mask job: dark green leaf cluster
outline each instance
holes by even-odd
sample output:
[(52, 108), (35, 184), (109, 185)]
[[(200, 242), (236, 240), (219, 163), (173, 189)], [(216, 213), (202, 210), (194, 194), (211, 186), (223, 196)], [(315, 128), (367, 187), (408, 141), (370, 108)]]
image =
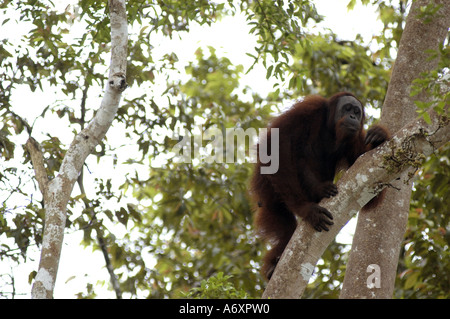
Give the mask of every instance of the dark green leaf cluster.
[[(441, 44), (438, 51), (428, 50), (429, 58), (430, 60), (439, 59), (438, 69), (421, 74), (420, 77), (414, 80), (410, 95), (419, 98), (415, 103), (417, 107), (417, 112), (427, 123), (431, 123), (430, 113), (433, 111), (440, 115), (448, 116), (449, 114), (448, 105), (450, 105), (450, 72), (449, 68), (450, 62), (450, 46)], [(432, 100), (429, 102), (424, 102), (420, 100), (421, 95), (426, 94)]]
[(439, 156), (430, 158), (420, 171), (414, 184), (415, 189), (412, 199), (408, 226), (402, 251), (396, 284), (395, 296), (399, 298), (433, 298), (448, 299), (450, 290), (450, 234), (449, 230), (450, 220), (450, 194), (448, 185), (450, 185), (450, 146), (448, 145), (439, 150)]
[(198, 288), (193, 288), (187, 295), (187, 297), (199, 299), (243, 299), (247, 298), (247, 294), (242, 290), (237, 290), (229, 281), (233, 276), (226, 276), (221, 272), (214, 276), (209, 278), (201, 282), (201, 286)]
[(333, 33), (322, 35), (308, 35), (309, 45), (307, 46), (296, 45), (295, 60), (291, 67), (292, 75), (289, 84), (296, 92), (300, 91), (306, 94), (317, 93), (328, 96), (341, 91), (352, 91), (356, 96), (363, 97), (365, 103), (369, 102), (373, 105), (379, 105), (384, 98), (389, 78), (389, 72), (381, 63), (374, 61), (372, 56), (368, 54), (369, 50), (365, 45), (360, 44), (360, 39), (356, 41), (347, 41), (339, 40)]
[(294, 54), (296, 47), (299, 43), (306, 46), (308, 41), (305, 41), (306, 32), (302, 29), (310, 22), (319, 22), (322, 18), (317, 12), (314, 5), (309, 1), (279, 1), (257, 0), (255, 1), (246, 1), (241, 4), (241, 9), (247, 14), (247, 18), (249, 25), (253, 26), (250, 32), (258, 36), (258, 45), (255, 49), (256, 54), (247, 53), (248, 55), (255, 59), (255, 64), (261, 61), (267, 69), (267, 78), (272, 76), (284, 80), (291, 61), (291, 55)]

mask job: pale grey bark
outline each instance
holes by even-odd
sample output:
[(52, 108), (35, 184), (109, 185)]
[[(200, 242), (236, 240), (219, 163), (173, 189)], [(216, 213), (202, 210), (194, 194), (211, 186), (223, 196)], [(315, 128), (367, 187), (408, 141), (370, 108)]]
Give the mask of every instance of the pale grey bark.
[(117, 111), (122, 91), (126, 88), (125, 78), (127, 53), (128, 31), (125, 0), (109, 0), (111, 27), (111, 57), (109, 77), (100, 107), (95, 116), (85, 129), (76, 136), (66, 153), (59, 172), (55, 178), (51, 180), (47, 179), (39, 145), (33, 138), (27, 142), (27, 148), (30, 153), (39, 186), (44, 197), (45, 209), (45, 224), (39, 268), (32, 289), (32, 298), (40, 299), (45, 298), (52, 298), (56, 279), (66, 223), (66, 207), (74, 185), (80, 173), (85, 160), (103, 138), (111, 125)]

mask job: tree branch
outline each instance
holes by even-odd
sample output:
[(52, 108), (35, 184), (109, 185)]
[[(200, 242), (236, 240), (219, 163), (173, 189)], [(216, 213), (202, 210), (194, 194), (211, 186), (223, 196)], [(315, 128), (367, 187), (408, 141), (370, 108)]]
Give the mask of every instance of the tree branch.
[[(110, 276), (110, 280), (113, 288), (116, 294), (117, 299), (122, 299), (122, 292), (120, 288), (120, 284), (117, 277), (114, 273), (114, 269), (109, 255), (105, 238), (103, 232), (100, 227), (96, 227), (97, 241), (101, 249), (105, 261), (106, 267)], [(82, 169), (79, 177), (77, 181), (80, 189), (81, 193), (86, 195), (82, 179), (83, 169)], [(97, 218), (94, 211), (92, 209), (92, 218), (88, 226), (88, 227), (92, 227), (93, 224), (97, 223)], [(86, 196), (84, 196), (83, 200), (86, 209), (91, 208), (91, 204)]]
[(109, 0), (111, 28), (111, 55), (110, 72), (104, 96), (99, 109), (95, 116), (85, 129), (76, 136), (65, 155), (58, 175), (48, 183), (48, 187), (45, 205), (46, 210), (45, 217), (45, 225), (43, 237), (43, 242), (39, 267), (32, 290), (32, 298), (52, 298), (60, 257), (66, 220), (66, 206), (75, 183), (86, 159), (104, 137), (114, 118), (120, 101), (121, 93), (127, 86), (125, 81), (128, 37), (125, 0)]
[(30, 136), (25, 145), (26, 148), (30, 155), (32, 164), (34, 168), (35, 172), (35, 176), (39, 186), (39, 188), (44, 198), (44, 203), (47, 192), (48, 182), (49, 182), (46, 170), (44, 164), (44, 160), (40, 145), (34, 138)]
[[(383, 188), (421, 160), (433, 153), (435, 149), (443, 145), (450, 140), (450, 126), (448, 118), (436, 120), (429, 126), (422, 120), (414, 120), (394, 135), (392, 139), (373, 150), (362, 155), (338, 182), (339, 194), (335, 197), (321, 201), (320, 205), (332, 212), (334, 217), (334, 223), (329, 232), (317, 232), (307, 223), (300, 221), (295, 232), (286, 248), (264, 293), (263, 298), (300, 298), (313, 272), (316, 263), (325, 250), (346, 223)], [(402, 161), (407, 157), (408, 161)]]
[(110, 280), (113, 288), (116, 294), (117, 299), (122, 299), (122, 293), (118, 279), (114, 272), (114, 269), (109, 256), (106, 243), (103, 234), (100, 230), (97, 229), (97, 240), (103, 254), (108, 272), (110, 276)]

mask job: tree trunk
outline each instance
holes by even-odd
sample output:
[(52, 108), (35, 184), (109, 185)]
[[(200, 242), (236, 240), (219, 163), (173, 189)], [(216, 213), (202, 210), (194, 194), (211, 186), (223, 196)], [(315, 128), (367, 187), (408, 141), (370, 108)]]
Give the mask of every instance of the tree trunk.
[[(393, 187), (387, 189), (385, 199), (376, 208), (364, 209), (360, 212), (341, 294), (339, 298), (391, 298), (393, 294), (399, 255), (404, 234), (407, 224), (412, 186), (412, 179), (408, 176), (411, 171), (405, 171), (401, 176), (399, 181), (392, 182)], [(381, 116), (381, 124), (385, 125), (392, 132), (397, 132), (401, 126), (417, 117), (414, 100), (429, 101), (425, 93), (414, 97), (410, 97), (410, 91), (413, 80), (419, 77), (421, 73), (437, 69), (439, 59), (430, 59), (427, 50), (439, 50), (439, 45), (443, 43), (450, 27), (450, 1), (445, 0), (433, 1), (442, 7), (432, 18), (431, 22), (425, 23), (418, 16), (420, 8), (433, 2), (429, 0), (422, 0), (413, 2), (400, 43), (399, 49)]]
[(67, 151), (58, 174), (54, 179), (48, 180), (43, 161), (42, 153), (39, 144), (31, 137), (26, 145), (31, 157), (39, 186), (44, 198), (45, 208), (45, 223), (39, 268), (32, 289), (32, 298), (43, 299), (52, 298), (59, 262), (64, 235), (64, 230), (66, 222), (66, 207), (74, 185), (80, 173), (85, 160), (103, 138), (111, 125), (117, 111), (122, 91), (126, 88), (125, 76), (126, 72), (127, 46), (128, 34), (125, 0), (108, 0), (111, 24), (111, 55), (110, 72), (104, 97), (97, 113), (88, 126), (77, 135)]

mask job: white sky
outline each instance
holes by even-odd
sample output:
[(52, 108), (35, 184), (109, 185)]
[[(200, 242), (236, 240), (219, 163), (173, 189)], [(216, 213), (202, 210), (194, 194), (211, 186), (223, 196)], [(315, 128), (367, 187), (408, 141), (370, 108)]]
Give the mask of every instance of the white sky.
[[(176, 52), (180, 60), (186, 62), (195, 60), (194, 54), (198, 47), (214, 46), (219, 56), (223, 55), (229, 58), (233, 64), (243, 64), (246, 71), (254, 61), (245, 54), (251, 52), (256, 45), (255, 37), (247, 33), (250, 28), (246, 25), (245, 18), (239, 17), (228, 17), (210, 27), (192, 27), (190, 33), (183, 35), (183, 40), (172, 40), (165, 39), (155, 48), (154, 53)], [(105, 266), (103, 257), (100, 251), (92, 252), (90, 248), (84, 249), (78, 245), (82, 238), (82, 231), (66, 235), (61, 258), (55, 291), (54, 298), (75, 298), (74, 294), (85, 290), (86, 283), (100, 281), (105, 282), (104, 289), (94, 288), (101, 298), (115, 298), (115, 294), (107, 288), (109, 284), (109, 276)], [(369, 40), (372, 35), (380, 31), (381, 23), (376, 20), (376, 13), (372, 7), (364, 7), (357, 5), (354, 11), (348, 12), (346, 6), (349, 0), (315, 0), (318, 12), (326, 17), (322, 25), (331, 29), (343, 39), (354, 40), (357, 33), (362, 34), (365, 40)], [(39, 92), (31, 93), (26, 89), (15, 97), (14, 104), (25, 108), (25, 115), (32, 122), (35, 117), (39, 115), (46, 106), (58, 98), (55, 91), (55, 95)], [(22, 296), (18, 295), (17, 298), (29, 298), (31, 287), (27, 282), (29, 273), (33, 270), (37, 270), (39, 258), (39, 252), (30, 249), (30, 258), (35, 260), (12, 270), (15, 276), (17, 293), (26, 293)], [(267, 92), (271, 91), (273, 84), (266, 80), (266, 71), (260, 65), (243, 77), (241, 83), (249, 86), (263, 96)], [(353, 220), (345, 227), (350, 230), (338, 236), (338, 240), (351, 243), (351, 237), (347, 234), (354, 228), (355, 220)], [(111, 172), (94, 172), (90, 178), (94, 178), (102, 175), (106, 178)], [(0, 274), (10, 272), (10, 266), (2, 264), (0, 268)], [(107, 138), (114, 138), (115, 133), (120, 135), (120, 132), (110, 131)], [(28, 106), (33, 100), (33, 110)], [(46, 123), (41, 123), (44, 132)], [(63, 120), (60, 125), (64, 126)]]

